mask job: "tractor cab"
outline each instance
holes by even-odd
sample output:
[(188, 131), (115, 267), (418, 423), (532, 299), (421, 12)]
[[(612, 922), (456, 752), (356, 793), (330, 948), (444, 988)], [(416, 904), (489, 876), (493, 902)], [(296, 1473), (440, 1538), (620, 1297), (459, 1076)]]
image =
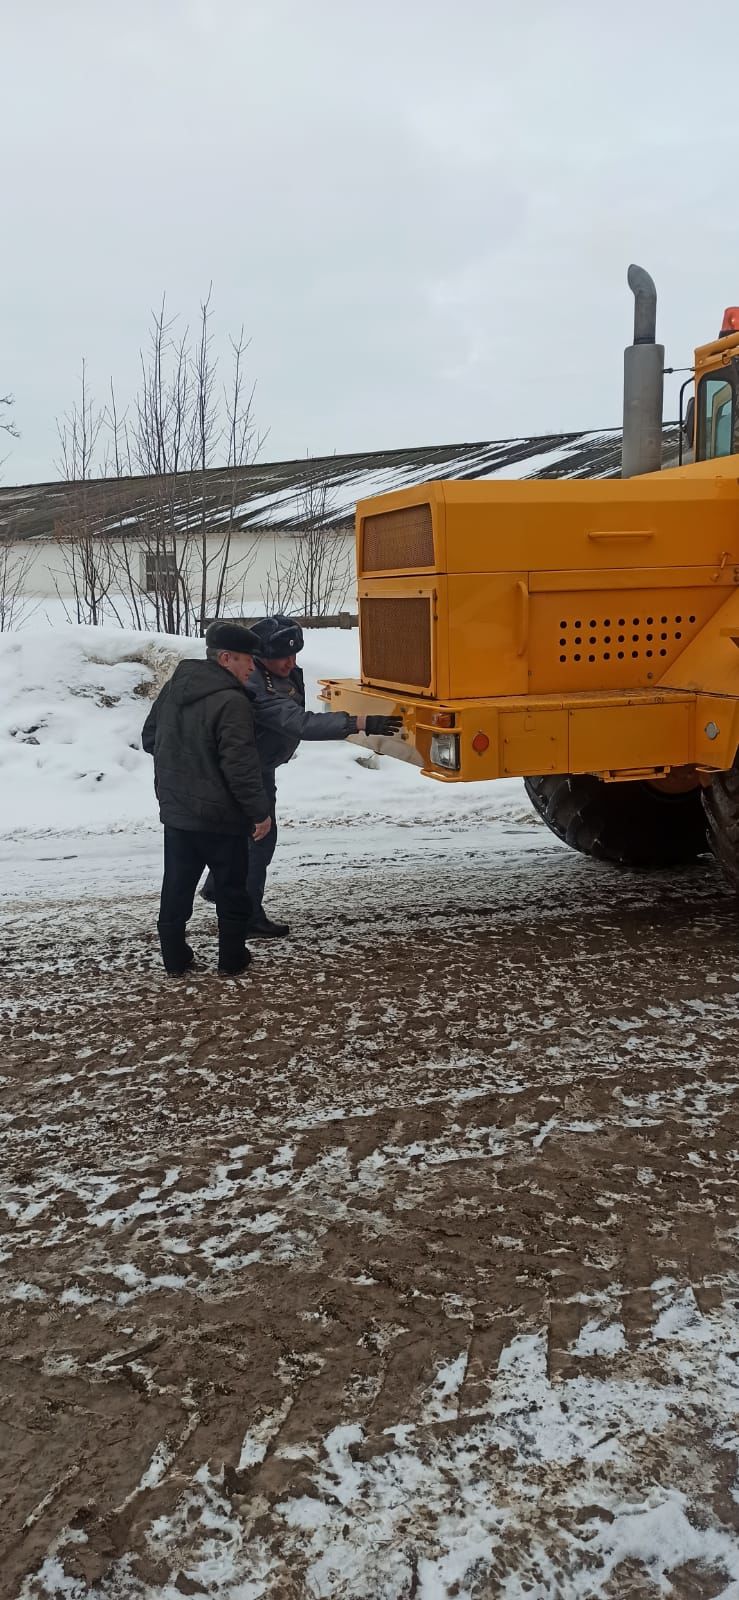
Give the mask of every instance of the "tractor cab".
[(695, 397), (686, 414), (686, 429), (693, 445), (695, 461), (710, 461), (739, 453), (739, 307), (730, 307), (725, 311), (719, 339), (695, 349)]

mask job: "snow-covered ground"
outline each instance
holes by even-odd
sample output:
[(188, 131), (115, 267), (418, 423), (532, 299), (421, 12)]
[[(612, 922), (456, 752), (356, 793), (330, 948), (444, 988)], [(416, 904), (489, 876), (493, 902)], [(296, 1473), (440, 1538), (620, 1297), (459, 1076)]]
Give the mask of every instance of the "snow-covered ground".
[[(191, 644), (95, 630), (28, 630), (0, 641), (1, 886), (3, 939), (0, 1225), (0, 1527), (8, 1529), (4, 1583), (19, 1600), (498, 1600), (739, 1600), (739, 1324), (736, 1031), (739, 1014), (734, 905), (710, 866), (646, 879), (614, 874), (559, 847), (532, 813), (518, 784), (451, 788), (425, 781), (414, 767), (382, 757), (370, 766), (356, 744), (305, 746), (282, 775), (280, 841), (270, 899), (295, 925), (290, 942), (257, 948), (247, 982), (222, 984), (213, 974), (213, 913), (199, 902), (192, 925), (199, 966), (184, 983), (166, 983), (154, 932), (161, 845), (148, 761), (138, 743), (150, 692)], [(356, 634), (313, 634), (304, 655), (309, 680), (355, 671)]]

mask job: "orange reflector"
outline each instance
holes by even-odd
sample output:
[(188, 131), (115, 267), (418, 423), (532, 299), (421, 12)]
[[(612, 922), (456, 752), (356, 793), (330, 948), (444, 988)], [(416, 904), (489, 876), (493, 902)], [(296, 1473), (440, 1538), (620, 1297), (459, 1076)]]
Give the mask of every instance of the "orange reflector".
[(481, 756), (489, 747), (490, 741), (487, 735), (480, 731), (475, 736), (472, 741), (472, 748)]
[(437, 712), (432, 714), (431, 719), (432, 725), (445, 728), (450, 728), (454, 726), (454, 718), (452, 713)]
[(739, 331), (739, 307), (735, 306), (726, 308), (720, 333), (724, 334)]

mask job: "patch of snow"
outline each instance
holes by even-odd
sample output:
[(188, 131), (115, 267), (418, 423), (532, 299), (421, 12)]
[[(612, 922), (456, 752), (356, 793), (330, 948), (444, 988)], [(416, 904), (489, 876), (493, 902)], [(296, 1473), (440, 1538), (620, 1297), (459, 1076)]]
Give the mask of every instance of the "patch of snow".
[(654, 1284), (653, 1288), (661, 1308), (653, 1333), (654, 1340), (670, 1340), (677, 1335), (683, 1340), (695, 1343), (711, 1342), (713, 1334), (709, 1319), (703, 1317), (698, 1307), (693, 1290), (690, 1286), (680, 1288), (670, 1280), (663, 1279)]
[(645, 1505), (625, 1508), (609, 1523), (591, 1523), (594, 1543), (604, 1557), (606, 1580), (624, 1561), (631, 1560), (641, 1564), (662, 1593), (675, 1593), (669, 1582), (669, 1573), (690, 1562), (709, 1568), (722, 1568), (725, 1576), (734, 1580), (731, 1587), (724, 1588), (717, 1600), (735, 1600), (738, 1590), (734, 1586), (739, 1580), (739, 1542), (729, 1534), (712, 1527), (698, 1528), (687, 1518), (685, 1497), (676, 1491), (654, 1489)]
[(596, 1319), (591, 1319), (583, 1326), (577, 1339), (570, 1347), (571, 1353), (576, 1356), (583, 1356), (599, 1355), (608, 1356), (616, 1354), (626, 1348), (625, 1330), (622, 1323), (614, 1322), (604, 1326)]
[(174, 1452), (171, 1446), (163, 1440), (155, 1449), (147, 1467), (141, 1477), (137, 1486), (138, 1491), (150, 1489), (161, 1483), (174, 1459)]
[(63, 1306), (68, 1305), (80, 1306), (93, 1304), (99, 1297), (75, 1283), (64, 1289), (59, 1297), (59, 1304)]
[(237, 1469), (242, 1472), (245, 1468), (261, 1463), (264, 1458), (271, 1443), (276, 1436), (290, 1412), (294, 1403), (292, 1395), (286, 1395), (281, 1405), (265, 1413), (258, 1423), (253, 1424), (244, 1436)]
[(458, 1356), (438, 1367), (425, 1415), (429, 1420), (440, 1421), (455, 1418), (458, 1413), (458, 1397), (452, 1404), (448, 1403), (457, 1397), (466, 1374), (468, 1362), (468, 1351), (463, 1349)]
[(41, 1302), (45, 1301), (47, 1297), (44, 1291), (40, 1286), (21, 1280), (12, 1286), (8, 1291), (6, 1297), (11, 1300)]

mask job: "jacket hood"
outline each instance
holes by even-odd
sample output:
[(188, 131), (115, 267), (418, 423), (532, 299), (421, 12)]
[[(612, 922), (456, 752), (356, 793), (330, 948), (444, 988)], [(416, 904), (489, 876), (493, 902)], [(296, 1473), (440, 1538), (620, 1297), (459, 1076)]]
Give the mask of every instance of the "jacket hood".
[(231, 689), (240, 693), (246, 692), (235, 677), (216, 661), (187, 659), (180, 662), (177, 666), (171, 680), (170, 696), (174, 704), (189, 705), (206, 698), (211, 695)]

